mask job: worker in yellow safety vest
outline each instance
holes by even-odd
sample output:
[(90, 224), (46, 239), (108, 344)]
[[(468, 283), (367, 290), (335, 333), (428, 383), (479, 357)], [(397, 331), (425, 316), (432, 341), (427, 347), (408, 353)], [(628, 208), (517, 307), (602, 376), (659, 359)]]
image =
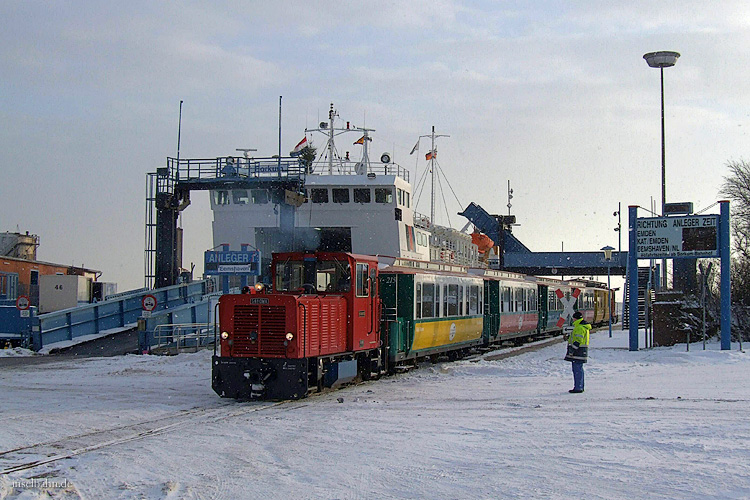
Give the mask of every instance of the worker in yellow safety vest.
[(574, 379), (574, 388), (568, 392), (572, 393), (580, 393), (584, 392), (584, 374), (583, 363), (587, 362), (588, 355), (589, 333), (591, 329), (591, 325), (583, 319), (583, 315), (580, 311), (576, 311), (573, 315), (573, 330), (568, 339), (567, 353), (564, 360), (572, 362), (572, 368)]

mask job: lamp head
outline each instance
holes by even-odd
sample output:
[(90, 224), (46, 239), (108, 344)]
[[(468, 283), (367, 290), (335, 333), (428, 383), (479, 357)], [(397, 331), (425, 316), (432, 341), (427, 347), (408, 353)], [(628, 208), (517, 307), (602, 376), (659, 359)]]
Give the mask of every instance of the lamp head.
[(645, 54), (643, 57), (649, 66), (655, 68), (661, 68), (674, 66), (680, 55), (679, 53), (671, 51), (659, 51)]

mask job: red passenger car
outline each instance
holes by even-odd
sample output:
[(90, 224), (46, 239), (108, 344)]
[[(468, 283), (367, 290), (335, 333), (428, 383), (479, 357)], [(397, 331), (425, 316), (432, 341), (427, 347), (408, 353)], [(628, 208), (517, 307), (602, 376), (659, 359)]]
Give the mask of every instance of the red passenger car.
[(378, 372), (381, 363), (380, 310), (377, 258), (337, 252), (274, 254), (272, 266), (273, 291), (223, 296), (219, 299), (220, 351), (213, 356), (212, 387), (219, 395), (241, 399), (294, 399), (303, 397), (311, 390), (330, 387)]

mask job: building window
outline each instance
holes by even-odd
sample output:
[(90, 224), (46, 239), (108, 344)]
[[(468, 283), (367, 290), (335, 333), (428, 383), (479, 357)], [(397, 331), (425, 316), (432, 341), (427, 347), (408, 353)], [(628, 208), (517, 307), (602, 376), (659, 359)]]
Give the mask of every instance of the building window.
[(368, 188), (354, 188), (354, 203), (371, 203), (371, 190)]
[(393, 202), (393, 194), (391, 188), (375, 188), (375, 203), (389, 204)]
[(311, 199), (312, 203), (328, 203), (328, 188), (311, 188)]
[(333, 188), (332, 191), (332, 199), (334, 203), (349, 203), (349, 188)]

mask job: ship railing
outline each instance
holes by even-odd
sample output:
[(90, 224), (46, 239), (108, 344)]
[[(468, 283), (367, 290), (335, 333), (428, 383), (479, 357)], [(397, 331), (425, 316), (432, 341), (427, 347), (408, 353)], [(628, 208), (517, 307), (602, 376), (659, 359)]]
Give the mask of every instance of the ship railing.
[(302, 161), (298, 158), (237, 158), (229, 156), (209, 159), (184, 159), (168, 158), (166, 176), (173, 182), (181, 182), (201, 180), (215, 180), (224, 178), (237, 179), (266, 179), (295, 180), (304, 179), (306, 168)]
[(325, 163), (320, 162), (313, 164), (312, 169), (309, 173), (320, 175), (359, 175), (374, 174), (375, 176), (384, 175), (392, 175), (400, 178), (408, 182), (409, 180), (409, 171), (397, 164), (393, 163), (385, 164), (371, 163), (365, 167), (359, 162), (343, 160), (343, 161), (334, 163), (332, 167)]

